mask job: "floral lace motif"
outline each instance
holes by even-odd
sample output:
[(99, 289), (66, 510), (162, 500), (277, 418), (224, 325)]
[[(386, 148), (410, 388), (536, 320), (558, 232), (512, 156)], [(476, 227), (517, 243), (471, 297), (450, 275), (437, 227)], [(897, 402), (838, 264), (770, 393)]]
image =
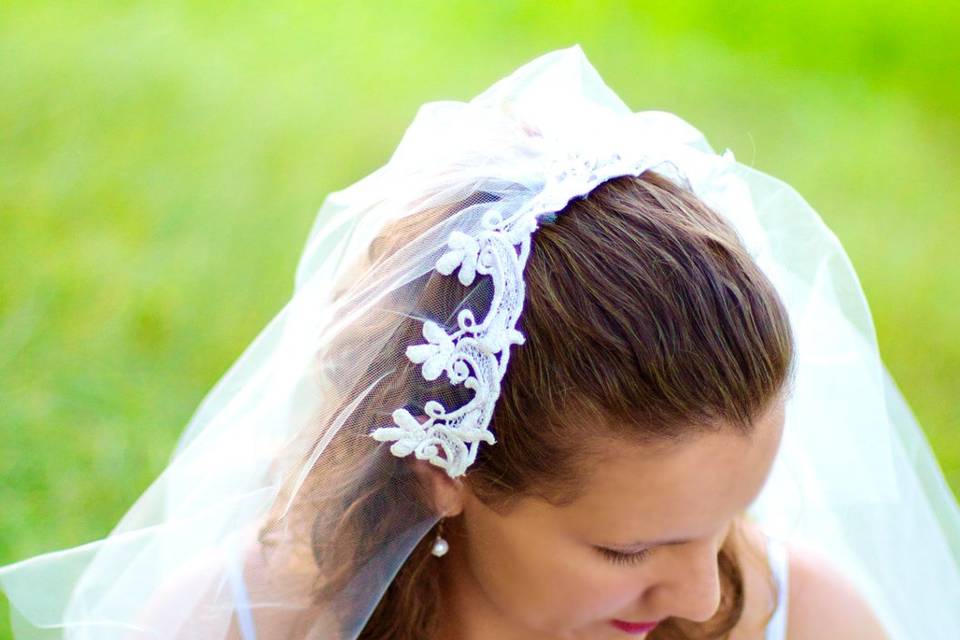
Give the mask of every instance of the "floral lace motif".
[(422, 334), (427, 343), (408, 346), (405, 352), (408, 359), (420, 365), (423, 378), (431, 382), (445, 372), (451, 385), (461, 384), (475, 392), (471, 400), (459, 408), (449, 409), (433, 399), (424, 404), (425, 419), (422, 423), (406, 409), (398, 408), (392, 414), (394, 425), (373, 430), (372, 437), (381, 442), (393, 441), (390, 450), (393, 455), (403, 458), (411, 453), (442, 468), (452, 477), (461, 476), (475, 460), (479, 443), (496, 444), (496, 439), (488, 427), (509, 359), (510, 344), (524, 344), (525, 337), (516, 327), (525, 297), (523, 271), (529, 253), (532, 233), (538, 226), (538, 216), (559, 211), (573, 198), (587, 193), (608, 177), (630, 173), (637, 175), (651, 165), (644, 161), (624, 167), (619, 153), (610, 153), (604, 158), (566, 150), (551, 155), (546, 164), (546, 185), (529, 205), (505, 221), (497, 211), (490, 211), (482, 218), (482, 229), (475, 237), (456, 230), (448, 236), (447, 249), (436, 262), (436, 271), (449, 276), (456, 270), (459, 282), (468, 287), (478, 275), (492, 277), (494, 291), (490, 309), (486, 317), (478, 324), (471, 309), (462, 309), (457, 316), (457, 329), (449, 334), (433, 320), (423, 323)]

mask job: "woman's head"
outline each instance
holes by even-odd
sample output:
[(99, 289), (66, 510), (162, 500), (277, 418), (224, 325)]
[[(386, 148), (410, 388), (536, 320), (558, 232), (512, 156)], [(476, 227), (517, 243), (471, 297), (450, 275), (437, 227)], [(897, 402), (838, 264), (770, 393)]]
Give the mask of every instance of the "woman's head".
[[(525, 274), (527, 297), (520, 323), (528, 341), (512, 354), (492, 421), (498, 444), (482, 448), (462, 483), (432, 473), (441, 509), (452, 515), (444, 525), (452, 552), (440, 562), (448, 598), (479, 601), (490, 617), (528, 631), (524, 637), (626, 638), (609, 620), (646, 621), (672, 617), (705, 622), (720, 610), (722, 577), (718, 557), (737, 518), (759, 492), (774, 458), (783, 424), (783, 398), (793, 355), (788, 319), (772, 286), (750, 259), (729, 226), (686, 190), (649, 171), (639, 178), (617, 177), (575, 202), (537, 231)], [(729, 592), (727, 598), (727, 618), (737, 603)], [(727, 576), (728, 590), (735, 586), (736, 576)]]
[[(610, 625), (610, 620), (643, 621), (672, 616), (700, 622), (713, 619), (714, 630), (733, 624), (742, 604), (732, 542), (736, 519), (760, 490), (777, 449), (783, 422), (783, 400), (794, 354), (788, 317), (773, 287), (751, 259), (730, 226), (685, 188), (650, 170), (639, 177), (626, 176), (610, 180), (568, 206), (535, 232), (525, 272), (526, 298), (519, 326), (527, 343), (513, 349), (490, 426), (499, 442), (483, 447), (462, 481), (452, 481), (425, 463), (416, 462), (431, 479), (452, 551), (441, 560), (424, 555), (431, 535), (407, 563), (426, 563), (439, 576), (441, 598), (479, 599), (490, 615), (529, 637), (628, 637)], [(654, 632), (664, 636), (684, 626), (679, 620)]]
[[(385, 452), (383, 486), (346, 487), (339, 495), (322, 490), (325, 501), (340, 500), (336, 510), (317, 502), (317, 524), (332, 513), (344, 514), (314, 527), (318, 565), (352, 576), (346, 565), (367, 563), (390, 533), (391, 510), (409, 509), (417, 494), (438, 514), (444, 514), (451, 553), (440, 560), (430, 555), (431, 534), (416, 546), (378, 604), (360, 638), (434, 638), (451, 619), (481, 618), (493, 637), (625, 637), (609, 620), (639, 621), (671, 616), (652, 637), (710, 637), (734, 625), (744, 602), (735, 542), (737, 518), (761, 488), (778, 445), (793, 355), (790, 322), (772, 285), (753, 262), (730, 226), (685, 188), (650, 170), (641, 175), (614, 178), (572, 202), (535, 232), (524, 273), (526, 296), (518, 327), (526, 337), (525, 344), (513, 348), (490, 425), (498, 443), (483, 446), (464, 477), (452, 481), (441, 469), (410, 457), (395, 460)], [(371, 246), (372, 265), (390, 255), (442, 215), (434, 213), (390, 226)], [(363, 400), (374, 423), (400, 402), (416, 413), (436, 389), (405, 396), (400, 382), (380, 396), (375, 392)], [(433, 275), (421, 292), (422, 307), (436, 310), (436, 299), (463, 299), (455, 278)], [(354, 437), (336, 435), (325, 455), (351, 460), (361, 446)], [(389, 344), (414, 344), (421, 322), (413, 317)], [(350, 530), (359, 541), (350, 553), (323, 543), (346, 537)], [(657, 543), (642, 562), (614, 554), (641, 551), (638, 543)], [(345, 579), (324, 577), (326, 591), (341, 590)], [(480, 278), (475, 298), (490, 297)], [(343, 394), (344, 403), (355, 397), (359, 387)], [(397, 362), (393, 352), (384, 354), (384, 362)]]

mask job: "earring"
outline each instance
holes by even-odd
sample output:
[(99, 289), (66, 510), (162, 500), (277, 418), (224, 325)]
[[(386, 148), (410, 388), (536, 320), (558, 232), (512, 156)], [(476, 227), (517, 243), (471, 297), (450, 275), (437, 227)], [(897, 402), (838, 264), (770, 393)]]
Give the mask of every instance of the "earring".
[(432, 554), (437, 557), (441, 557), (446, 554), (449, 549), (448, 543), (442, 536), (444, 520), (442, 517), (439, 523), (435, 540), (431, 549)]

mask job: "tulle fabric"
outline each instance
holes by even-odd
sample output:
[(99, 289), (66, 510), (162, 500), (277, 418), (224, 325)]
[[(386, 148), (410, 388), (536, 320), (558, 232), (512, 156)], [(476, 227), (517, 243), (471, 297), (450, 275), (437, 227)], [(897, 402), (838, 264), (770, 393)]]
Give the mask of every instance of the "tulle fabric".
[[(866, 299), (842, 246), (813, 209), (789, 185), (713, 150), (699, 131), (675, 115), (657, 111), (632, 112), (603, 81), (578, 45), (541, 55), (470, 101), (423, 104), (387, 165), (324, 200), (296, 271), (294, 295), (202, 402), (184, 430), (167, 467), (105, 539), (0, 567), (0, 584), (10, 601), (16, 639), (93, 640), (160, 638), (221, 640), (243, 637), (253, 626), (258, 638), (355, 639), (401, 564), (438, 517), (412, 465), (369, 436), (399, 407), (420, 407), (431, 398), (450, 406), (465, 402), (464, 390), (425, 379), (404, 354), (406, 346), (419, 343), (424, 319), (450, 328), (463, 307), (485, 316), (493, 293), (484, 277), (467, 288), (434, 271), (450, 231), (475, 232), (483, 215), (519, 216), (557, 210), (609, 178), (654, 169), (688, 186), (710, 206), (728, 218), (785, 302), (796, 333), (798, 362), (783, 441), (770, 478), (749, 515), (782, 540), (799, 542), (825, 553), (853, 579), (894, 638), (956, 638), (960, 633), (960, 513), (912, 413), (881, 360)], [(247, 600), (239, 610), (231, 571), (239, 571)], [(569, 170), (615, 151), (617, 161)]]

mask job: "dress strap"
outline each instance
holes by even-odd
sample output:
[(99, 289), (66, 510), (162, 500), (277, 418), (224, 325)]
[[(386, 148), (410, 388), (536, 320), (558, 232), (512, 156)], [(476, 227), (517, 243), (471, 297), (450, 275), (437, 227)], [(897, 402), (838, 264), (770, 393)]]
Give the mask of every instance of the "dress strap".
[(777, 585), (778, 599), (777, 608), (774, 612), (768, 624), (764, 640), (784, 640), (786, 636), (786, 627), (788, 607), (788, 572), (787, 551), (784, 542), (774, 538), (767, 537), (767, 549), (768, 561)]
[(226, 561), (227, 577), (233, 596), (235, 612), (241, 635), (243, 640), (257, 640), (256, 632), (249, 605), (249, 597), (243, 577), (240, 564), (237, 557), (236, 545), (228, 544)]

